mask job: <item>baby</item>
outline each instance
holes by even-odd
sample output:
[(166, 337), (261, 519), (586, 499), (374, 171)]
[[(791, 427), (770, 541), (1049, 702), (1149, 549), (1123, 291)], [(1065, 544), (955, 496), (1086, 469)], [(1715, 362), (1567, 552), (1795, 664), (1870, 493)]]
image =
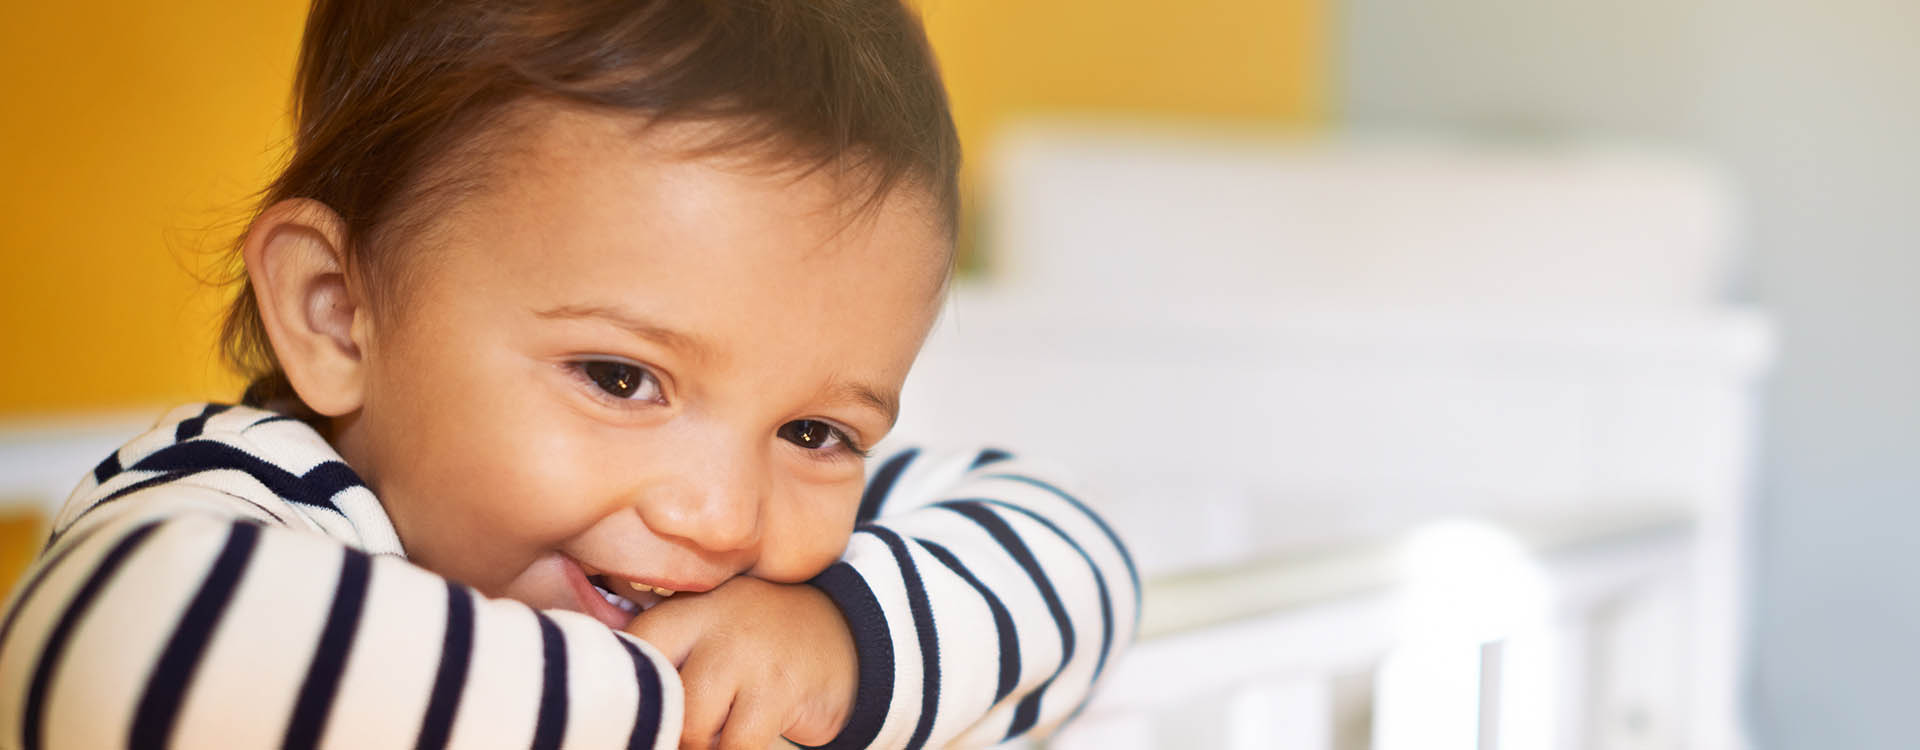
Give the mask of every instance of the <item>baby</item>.
[(226, 327), (229, 352), (252, 382), (242, 406), (186, 405), (100, 463), (57, 516), (51, 541), (0, 620), (0, 747), (384, 747), (928, 747), (987, 744), (1049, 729), (1072, 714), (1135, 627), (1140, 586), (1120, 541), (1055, 478), (1001, 451), (898, 452), (866, 472), (867, 451), (893, 427), (901, 385), (938, 311), (953, 258), (958, 147), (942, 87), (918, 22), (897, 1), (316, 0), (297, 71), (295, 151), (238, 246), (246, 275)]

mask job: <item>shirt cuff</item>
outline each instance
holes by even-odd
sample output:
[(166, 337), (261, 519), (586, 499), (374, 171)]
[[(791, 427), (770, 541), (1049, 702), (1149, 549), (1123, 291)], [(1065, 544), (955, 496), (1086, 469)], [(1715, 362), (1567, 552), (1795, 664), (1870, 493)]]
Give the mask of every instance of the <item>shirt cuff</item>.
[(894, 691), (895, 657), (892, 639), (884, 613), (874, 593), (860, 574), (847, 562), (838, 562), (808, 582), (826, 594), (838, 608), (848, 624), (856, 649), (858, 665), (858, 683), (854, 703), (846, 724), (834, 739), (821, 746), (799, 746), (823, 750), (856, 750), (869, 747), (878, 736), (887, 717)]

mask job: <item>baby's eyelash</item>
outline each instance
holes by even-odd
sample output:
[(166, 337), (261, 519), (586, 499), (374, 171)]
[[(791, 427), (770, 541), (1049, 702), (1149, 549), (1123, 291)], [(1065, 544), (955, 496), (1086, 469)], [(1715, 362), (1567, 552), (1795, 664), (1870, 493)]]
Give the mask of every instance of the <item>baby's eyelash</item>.
[(866, 459), (871, 457), (871, 450), (858, 443), (846, 430), (841, 430), (841, 436), (843, 441), (843, 445), (852, 453), (862, 459)]
[[(870, 457), (870, 452), (853, 437), (852, 431), (828, 421), (819, 419), (800, 419), (783, 424), (775, 434), (801, 448), (812, 456), (818, 458), (835, 458), (850, 455), (864, 459)], [(823, 450), (808, 447), (803, 444), (816, 426), (825, 430), (828, 438), (838, 441), (838, 448), (830, 450)]]
[[(648, 367), (625, 361), (610, 359), (584, 359), (567, 362), (565, 367), (601, 400), (612, 402), (622, 407), (665, 403), (664, 388), (658, 376)], [(634, 398), (644, 393), (646, 398)]]

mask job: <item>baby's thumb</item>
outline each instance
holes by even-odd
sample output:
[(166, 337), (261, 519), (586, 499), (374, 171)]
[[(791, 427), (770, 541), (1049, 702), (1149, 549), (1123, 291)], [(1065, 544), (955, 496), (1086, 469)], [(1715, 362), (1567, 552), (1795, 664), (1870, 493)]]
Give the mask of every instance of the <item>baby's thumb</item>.
[(670, 609), (663, 603), (641, 613), (625, 626), (624, 631), (650, 644), (678, 668), (683, 668), (698, 638), (700, 629), (695, 618), (687, 616), (677, 608)]

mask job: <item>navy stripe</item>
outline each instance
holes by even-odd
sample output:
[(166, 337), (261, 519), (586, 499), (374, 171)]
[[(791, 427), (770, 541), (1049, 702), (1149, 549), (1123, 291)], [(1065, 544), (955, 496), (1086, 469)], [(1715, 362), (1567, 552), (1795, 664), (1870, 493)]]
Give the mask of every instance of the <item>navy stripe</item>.
[(339, 511), (330, 499), (342, 489), (365, 484), (341, 461), (327, 461), (315, 466), (302, 475), (297, 475), (232, 445), (212, 440), (197, 440), (173, 445), (155, 452), (133, 465), (130, 469), (172, 472), (195, 472), (219, 469), (236, 469), (248, 473), (276, 495), (290, 502)]
[(83, 532), (83, 536), (54, 554), (39, 566), (14, 597), (9, 608), (0, 624), (0, 649), (4, 649), (7, 639), (21, 614), (26, 608), (27, 603), (38, 588), (69, 554), (83, 545), (86, 537), (98, 531), (98, 526)]
[(28, 750), (38, 750), (42, 743), (41, 732), (49, 684), (73, 631), (92, 604), (96, 596), (125, 560), (159, 526), (157, 521), (144, 524), (123, 537), (109, 550), (70, 601), (45, 642), (29, 686), (22, 722), (22, 746)]
[(203, 433), (208, 418), (225, 411), (231, 407), (226, 405), (216, 404), (209, 404), (204, 407), (199, 415), (183, 420), (176, 425), (175, 436), (175, 442), (184, 442), (197, 437)]
[(333, 603), (300, 692), (283, 741), (284, 748), (307, 748), (315, 746), (323, 732), (338, 689), (341, 676), (346, 666), (369, 586), (371, 558), (358, 550), (345, 549)]
[(1113, 632), (1113, 619), (1110, 592), (1101, 570), (1081, 545), (1053, 522), (1029, 509), (997, 500), (987, 500), (991, 504), (1019, 512), (1031, 518), (1050, 530), (1079, 554), (1092, 573), (1097, 586), (1102, 618), (1102, 643), (1094, 673), (1095, 680), (1102, 673), (1111, 648)]
[(944, 501), (937, 506), (951, 510), (973, 521), (987, 531), (1025, 571), (1038, 589), (1059, 631), (1062, 647), (1060, 664), (1052, 677), (1024, 698), (1016, 709), (1007, 737), (1021, 735), (1037, 723), (1039, 704), (1048, 687), (1072, 659), (1076, 644), (1069, 616), (1057, 593), (1031, 551), (1005, 521), (979, 501)]
[(260, 418), (251, 423), (241, 430), (242, 433), (265, 424), (286, 421), (301, 421), (295, 417), (282, 414), (275, 414)]
[[(66, 526), (67, 530), (73, 528), (80, 520), (101, 507), (144, 489), (175, 482), (204, 472), (202, 471), (182, 471), (156, 475), (121, 488), (96, 501), (78, 514)], [(251, 499), (228, 493), (227, 498), (242, 501), (265, 514), (283, 526), (287, 524), (287, 520), (278, 513)], [(56, 532), (49, 537), (46, 546), (50, 549), (63, 536), (64, 532)]]
[(846, 724), (837, 737), (815, 750), (853, 750), (869, 747), (875, 740), (887, 716), (894, 688), (894, 654), (891, 635), (884, 613), (871, 589), (858, 572), (842, 560), (808, 582), (829, 596), (846, 618), (855, 642), (858, 659), (859, 678), (855, 700)]
[(978, 453), (970, 466), (969, 470), (977, 469), (990, 464), (1011, 459), (1012, 455), (1008, 452), (997, 448), (985, 448)]
[(921, 711), (915, 729), (906, 746), (907, 750), (918, 750), (925, 745), (936, 717), (939, 703), (940, 671), (938, 639), (925, 586), (909, 549), (899, 535), (888, 529), (876, 526), (868, 526), (863, 529), (886, 544), (899, 567), (908, 596), (909, 609), (914, 623), (919, 645), (923, 670)]
[[(177, 472), (157, 475), (122, 488), (99, 500), (84, 510), (71, 522), (66, 525), (69, 529), (76, 525), (79, 519), (107, 504), (147, 488), (176, 482), (205, 472)], [(227, 492), (223, 498), (241, 501), (268, 516), (283, 526), (288, 525), (286, 519), (278, 513), (254, 500)]]
[(286, 526), (290, 525), (281, 515), (270, 509), (251, 499), (229, 494), (227, 497), (242, 501), (271, 518), (281, 526)]
[(331, 499), (341, 491), (353, 487), (365, 486), (357, 475), (344, 461), (331, 460), (315, 465), (298, 478), (300, 482), (311, 489), (313, 493), (312, 500), (308, 503), (338, 510)]
[(856, 517), (857, 522), (864, 523), (877, 518), (883, 503), (901, 474), (919, 454), (918, 448), (910, 448), (895, 455), (885, 462), (865, 487)]
[(471, 656), (474, 614), (470, 593), (459, 584), (447, 580), (447, 621), (442, 653), (435, 681), (416, 747), (422, 750), (439, 750), (446, 746), (464, 687)]
[(1030, 730), (1037, 724), (1041, 698), (1045, 690), (1051, 686), (1053, 679), (1049, 678), (1033, 692), (1022, 698), (1017, 706), (1004, 739), (1011, 739), (1019, 736)]
[[(1127, 548), (1106, 521), (1079, 500), (1070, 494), (1051, 484), (1034, 478), (1013, 474), (996, 474), (985, 477), (991, 479), (1005, 479), (1025, 483), (1045, 490), (1065, 500), (1093, 522), (1105, 534), (1124, 562), (1134, 591), (1139, 593), (1142, 589), (1137, 568)], [(1141, 597), (1136, 596), (1136, 619), (1138, 619), (1138, 605)]]
[(544, 656), (543, 685), (535, 732), (531, 745), (534, 750), (552, 750), (559, 747), (564, 734), (568, 717), (567, 658), (565, 643), (557, 626), (546, 614), (535, 611), (542, 637)]
[(661, 698), (664, 689), (654, 663), (631, 642), (616, 635), (616, 639), (628, 653), (634, 662), (636, 679), (639, 692), (634, 723), (628, 746), (631, 750), (635, 750), (653, 747), (658, 735), (663, 709)]
[(259, 528), (250, 523), (237, 522), (232, 525), (225, 543), (197, 592), (182, 615), (170, 639), (151, 672), (131, 725), (128, 746), (138, 748), (159, 748), (167, 745), (182, 702), (200, 664), (202, 655), (233, 596), (258, 539)]
[(1000, 660), (999, 676), (993, 700), (996, 704), (1010, 694), (1017, 685), (1021, 667), (1019, 643), (1010, 612), (997, 596), (975, 576), (946, 548), (930, 540), (915, 538), (935, 558), (973, 587), (986, 603), (992, 614), (998, 637), (998, 652)]
[(119, 452), (117, 448), (116, 450), (100, 462), (92, 471), (97, 484), (102, 484), (123, 470), (119, 458)]
[[(173, 482), (200, 472), (196, 471), (179, 471), (162, 473), (142, 479), (115, 490), (96, 501), (81, 513), (89, 512), (101, 506), (147, 488)], [(75, 523), (69, 522), (68, 527), (72, 527)]]

